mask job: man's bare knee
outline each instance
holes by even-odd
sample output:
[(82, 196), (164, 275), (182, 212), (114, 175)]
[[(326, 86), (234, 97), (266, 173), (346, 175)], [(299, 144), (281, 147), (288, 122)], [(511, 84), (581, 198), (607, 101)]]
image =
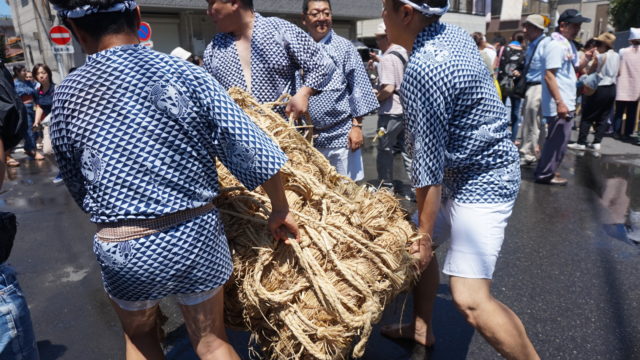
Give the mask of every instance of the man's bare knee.
[(483, 279), (465, 279), (452, 277), (451, 286), (452, 294), (454, 303), (457, 308), (471, 325), (475, 327), (477, 324), (477, 315), (482, 307), (493, 300), (489, 292), (489, 282)]
[(116, 309), (120, 317), (122, 328), (129, 338), (133, 340), (140, 337), (145, 337), (152, 333), (157, 332), (157, 325), (158, 327), (157, 319), (159, 307), (155, 307), (147, 310), (133, 312), (129, 312), (118, 308)]
[(470, 324), (475, 327), (477, 322), (475, 314), (476, 314), (481, 305), (481, 303), (478, 299), (474, 299), (473, 295), (464, 292), (455, 294), (454, 293), (453, 300), (456, 307)]

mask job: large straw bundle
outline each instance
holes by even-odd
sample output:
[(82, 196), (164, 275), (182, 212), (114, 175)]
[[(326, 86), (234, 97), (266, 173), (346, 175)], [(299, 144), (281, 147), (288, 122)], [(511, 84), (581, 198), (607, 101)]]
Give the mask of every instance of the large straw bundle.
[(223, 166), (218, 165), (222, 192), (217, 202), (233, 252), (234, 278), (226, 288), (226, 322), (232, 326), (250, 330), (253, 338), (260, 346), (264, 356), (271, 359), (345, 359), (355, 342), (352, 356), (361, 357), (374, 323), (378, 321), (386, 305), (415, 279), (416, 273), (414, 263), (406, 248), (417, 239), (415, 230), (404, 218), (405, 214), (392, 194), (386, 191), (371, 192), (337, 173), (324, 157), (307, 142), (295, 129), (270, 109), (270, 105), (260, 105), (241, 89), (230, 89), (230, 95), (258, 125), (274, 139), (291, 159), (282, 169), (288, 201), (300, 227), (302, 241), (289, 246), (273, 240), (265, 227), (271, 205), (261, 188), (248, 192)]

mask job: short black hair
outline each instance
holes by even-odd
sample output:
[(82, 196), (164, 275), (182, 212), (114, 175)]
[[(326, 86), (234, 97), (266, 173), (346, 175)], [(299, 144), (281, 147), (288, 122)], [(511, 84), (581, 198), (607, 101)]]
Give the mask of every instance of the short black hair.
[[(137, 32), (136, 16), (134, 11), (126, 11), (122, 12), (97, 13), (78, 18), (72, 19), (73, 23), (80, 29), (86, 33), (95, 40), (98, 40), (106, 35), (130, 32)], [(87, 5), (103, 9), (107, 9), (123, 1), (119, 0), (50, 0), (50, 3), (65, 10), (73, 9)], [(68, 25), (68, 19), (64, 19), (64, 23)]]
[(26, 69), (27, 68), (23, 65), (17, 65), (13, 67), (13, 75), (14, 79), (17, 78), (21, 71)]
[(303, 0), (303, 14), (305, 14), (308, 12), (309, 8), (309, 3), (314, 2), (327, 2), (328, 4), (330, 9), (332, 9), (331, 1), (329, 0)]
[(253, 0), (239, 0), (243, 5), (251, 9), (255, 8), (254, 7)]
[(475, 32), (471, 34), (471, 35), (474, 41), (478, 47), (484, 42), (484, 36), (482, 33), (478, 32)]
[[(252, 10), (254, 9), (254, 7), (253, 0), (238, 0), (242, 5)], [(211, 4), (211, 0), (205, 0), (205, 1), (209, 7)], [(221, 0), (221, 2), (226, 3), (230, 2), (232, 0)]]

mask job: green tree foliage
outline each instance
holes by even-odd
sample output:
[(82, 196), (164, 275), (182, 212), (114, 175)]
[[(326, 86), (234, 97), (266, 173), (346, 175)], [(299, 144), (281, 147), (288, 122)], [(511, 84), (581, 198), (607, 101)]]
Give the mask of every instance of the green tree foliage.
[(610, 3), (610, 11), (616, 30), (621, 31), (627, 30), (631, 27), (640, 27), (640, 0), (612, 0)]

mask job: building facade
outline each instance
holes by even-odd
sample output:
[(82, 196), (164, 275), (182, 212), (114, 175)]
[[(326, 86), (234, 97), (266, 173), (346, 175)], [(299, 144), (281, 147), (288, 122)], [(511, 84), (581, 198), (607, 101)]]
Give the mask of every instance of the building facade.
[(592, 19), (591, 23), (582, 24), (581, 31), (576, 39), (583, 43), (592, 38), (595, 37), (604, 32), (610, 31), (614, 31), (609, 15), (610, 1), (595, 0), (558, 0), (558, 14), (568, 9), (577, 9), (586, 17)]
[[(206, 13), (206, 2), (202, 0), (138, 0), (142, 16), (142, 20), (150, 24), (152, 31), (151, 41), (155, 50), (168, 53), (178, 46), (188, 50), (197, 55), (202, 55), (205, 48), (216, 32), (215, 27)], [(54, 81), (58, 82), (67, 73), (69, 68), (82, 65), (86, 57), (79, 45), (73, 40), (75, 53), (54, 56), (48, 33), (49, 29), (60, 22), (46, 0), (8, 0), (11, 6), (13, 23), (18, 35), (22, 37), (25, 51), (25, 61), (28, 68), (37, 63), (48, 63), (54, 74)], [(357, 21), (378, 17), (382, 14), (380, 1), (366, 0), (333, 0), (334, 28), (341, 35), (355, 40), (357, 34)], [(254, 0), (255, 10), (266, 16), (279, 16), (297, 24), (301, 23), (302, 0)]]
[[(557, 8), (555, 14), (555, 19), (564, 11), (568, 9), (575, 9), (581, 12), (584, 16), (592, 19), (592, 22), (583, 24), (581, 31), (577, 36), (576, 40), (583, 43), (590, 39), (604, 32), (614, 30), (610, 24), (609, 11), (610, 1), (594, 0), (556, 0)], [(500, 21), (500, 15), (504, 4), (508, 5), (507, 0), (492, 0), (492, 14), (491, 21), (487, 29), (487, 37), (490, 41), (496, 39), (503, 38), (509, 40), (513, 33), (521, 31), (521, 24), (528, 15), (533, 14), (541, 14), (553, 18), (551, 11), (550, 1), (544, 0), (523, 0), (522, 21)], [(549, 29), (553, 31), (553, 25)]]
[(522, 23), (529, 14), (541, 14), (549, 17), (549, 5), (548, 1), (536, 0), (527, 0), (523, 1), (521, 20), (507, 21), (501, 21), (500, 17), (504, 5), (509, 5), (508, 0), (493, 0), (491, 8), (491, 20), (487, 27), (486, 34), (487, 39), (491, 42), (496, 42), (500, 39), (504, 39), (508, 42), (514, 33), (521, 32), (522, 28)]
[[(442, 21), (460, 26), (470, 33), (478, 31), (485, 34), (488, 11), (491, 7), (491, 0), (450, 0), (450, 11), (442, 17)], [(382, 22), (381, 13), (381, 5), (374, 19), (365, 20), (358, 22), (356, 37), (372, 48), (375, 46), (374, 35), (378, 25)]]

